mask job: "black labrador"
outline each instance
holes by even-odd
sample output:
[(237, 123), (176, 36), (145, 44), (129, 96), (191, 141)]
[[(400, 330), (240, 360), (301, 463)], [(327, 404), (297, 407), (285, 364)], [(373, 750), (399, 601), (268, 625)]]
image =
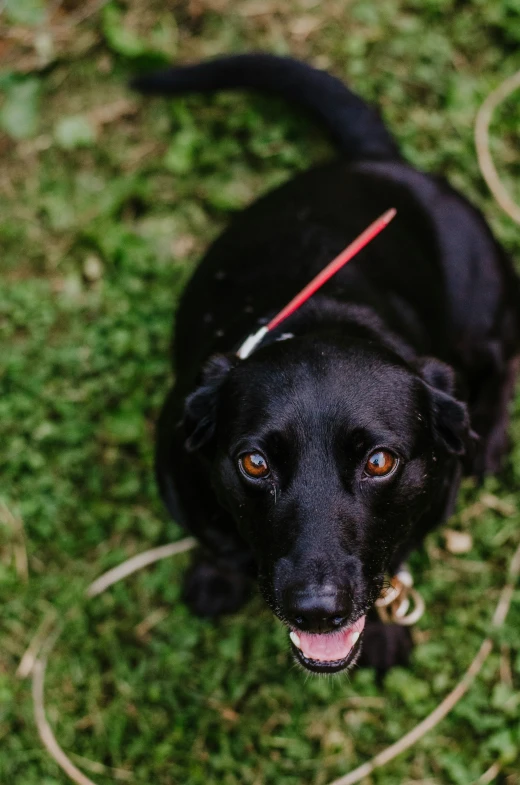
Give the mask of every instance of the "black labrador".
[[(195, 613), (212, 616), (237, 610), (244, 602), (255, 577), (270, 608), (289, 628), (294, 657), (310, 671), (331, 673), (356, 663), (364, 640), (364, 661), (382, 671), (406, 659), (410, 643), (404, 628), (380, 624), (372, 609), (388, 574), (392, 575), (429, 532), (451, 514), (463, 473), (478, 476), (498, 471), (507, 449), (508, 405), (514, 388), (520, 332), (520, 287), (511, 262), (493, 236), (480, 212), (441, 178), (422, 173), (405, 162), (377, 113), (334, 77), (292, 59), (258, 54), (229, 57), (140, 77), (133, 86), (147, 94), (173, 94), (244, 88), (274, 92), (310, 110), (324, 123), (342, 152), (338, 159), (302, 173), (237, 215), (208, 251), (185, 290), (177, 314), (174, 348), (176, 383), (166, 399), (157, 429), (157, 474), (162, 495), (170, 513), (198, 538), (204, 550), (188, 574), (184, 596)], [(267, 336), (247, 360), (238, 359), (236, 349), (277, 311), (377, 216), (393, 206), (398, 211), (393, 223), (286, 322)]]

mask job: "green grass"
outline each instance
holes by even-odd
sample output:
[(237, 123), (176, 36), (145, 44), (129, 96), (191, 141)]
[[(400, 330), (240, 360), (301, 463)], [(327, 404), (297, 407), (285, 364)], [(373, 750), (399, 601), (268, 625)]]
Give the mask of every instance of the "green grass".
[[(503, 501), (502, 513), (485, 508), (466, 521), (458, 515), (451, 525), (472, 531), (473, 551), (459, 558), (446, 553), (440, 532), (414, 560), (414, 572), (429, 611), (416, 630), (418, 643), (410, 670), (394, 670), (380, 689), (369, 671), (333, 680), (307, 678), (291, 663), (285, 634), (256, 597), (244, 613), (215, 625), (193, 618), (177, 600), (187, 556), (158, 564), (88, 604), (81, 593), (94, 576), (141, 550), (183, 536), (161, 507), (153, 479), (153, 426), (170, 377), (168, 351), (176, 300), (203, 250), (239, 206), (332, 152), (318, 127), (276, 100), (241, 95), (148, 102), (128, 95), (124, 82), (134, 70), (170, 59), (180, 62), (217, 53), (258, 49), (297, 55), (332, 70), (380, 107), (412, 163), (445, 174), (483, 208), (497, 234), (515, 256), (520, 252), (518, 230), (493, 202), (479, 174), (471, 135), (476, 111), (489, 90), (519, 67), (520, 9), (517, 0), (321, 0), (190, 0), (114, 3), (77, 24), (74, 16), (89, 6), (68, 0), (46, 26), (42, 0), (8, 1), (2, 24), (14, 32), (3, 41), (0, 200), (0, 463), (0, 603), (0, 782), (4, 785), (57, 785), (68, 781), (41, 747), (34, 725), (29, 683), (15, 678), (15, 667), (50, 607), (66, 615), (65, 628), (48, 670), (48, 716), (65, 750), (133, 773), (135, 784), (321, 785), (359, 764), (405, 733), (439, 702), (470, 662), (486, 632), (520, 529), (520, 399), (512, 431), (515, 446), (504, 479), (488, 481), (484, 490)], [(471, 783), (498, 760), (501, 783), (520, 784), (520, 595), (517, 589), (505, 628), (477, 683), (449, 717), (410, 751), (371, 777), (372, 784)], [(518, 104), (512, 97), (493, 123), (493, 150), (510, 190), (519, 199)], [(466, 486), (458, 509), (473, 505), (483, 491)], [(29, 578), (14, 555), (28, 553)], [(100, 785), (115, 781), (106, 775), (90, 775)]]

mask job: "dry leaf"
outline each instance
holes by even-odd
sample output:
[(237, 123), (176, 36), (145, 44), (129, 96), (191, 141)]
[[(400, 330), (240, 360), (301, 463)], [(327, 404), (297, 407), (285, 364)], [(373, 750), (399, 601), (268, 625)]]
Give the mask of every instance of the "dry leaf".
[(445, 546), (447, 551), (455, 555), (459, 555), (467, 553), (470, 551), (473, 545), (473, 537), (468, 533), (450, 529), (444, 529), (443, 534), (445, 541)]

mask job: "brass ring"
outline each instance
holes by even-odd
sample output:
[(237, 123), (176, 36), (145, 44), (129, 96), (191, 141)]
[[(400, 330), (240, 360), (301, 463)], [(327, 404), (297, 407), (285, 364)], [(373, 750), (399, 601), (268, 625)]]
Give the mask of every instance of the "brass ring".
[(390, 587), (386, 590), (384, 595), (378, 598), (375, 603), (376, 607), (381, 608), (386, 607), (395, 601), (399, 596), (402, 590), (401, 586), (393, 582)]
[(376, 601), (375, 606), (382, 622), (398, 624), (404, 626), (410, 626), (416, 623), (424, 613), (425, 603), (421, 596), (413, 587), (413, 578), (410, 572), (405, 568), (401, 568), (399, 572), (391, 579), (390, 585)]
[(405, 626), (410, 626), (416, 623), (422, 616), (425, 610), (425, 603), (421, 595), (413, 588), (409, 590), (409, 595), (413, 598), (414, 608), (409, 614), (400, 618), (395, 618), (395, 623)]

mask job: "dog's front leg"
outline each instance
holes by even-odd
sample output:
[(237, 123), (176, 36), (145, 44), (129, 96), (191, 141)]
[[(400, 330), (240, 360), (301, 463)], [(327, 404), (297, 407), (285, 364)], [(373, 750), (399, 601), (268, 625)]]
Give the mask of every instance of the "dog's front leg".
[(406, 666), (409, 661), (413, 647), (411, 632), (409, 627), (394, 624), (384, 623), (379, 619), (376, 612), (372, 612), (369, 616), (365, 625), (362, 650), (358, 661), (358, 665), (375, 669), (378, 681), (382, 680), (389, 669), (395, 666)]
[(184, 580), (183, 599), (193, 613), (199, 616), (213, 618), (238, 611), (248, 601), (253, 585), (253, 577), (250, 570), (246, 569), (242, 558), (218, 558), (201, 549), (195, 556)]

